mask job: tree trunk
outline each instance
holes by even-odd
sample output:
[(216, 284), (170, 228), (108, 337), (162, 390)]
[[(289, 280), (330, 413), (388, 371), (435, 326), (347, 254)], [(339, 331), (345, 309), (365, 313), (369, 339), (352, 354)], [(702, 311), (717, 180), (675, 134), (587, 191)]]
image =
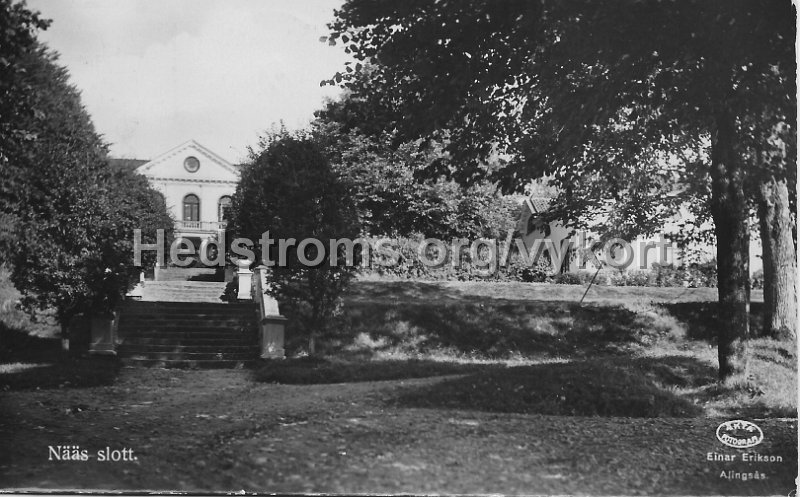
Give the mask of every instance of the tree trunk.
[(760, 232), (763, 250), (764, 292), (763, 335), (781, 339), (792, 339), (796, 338), (797, 318), (796, 273), (797, 263), (794, 241), (792, 235), (792, 224), (787, 181), (771, 176), (760, 184), (758, 212)]
[(719, 379), (723, 380), (740, 373), (747, 374), (745, 341), (748, 337), (748, 324), (749, 304), (748, 299), (749, 277), (748, 271), (749, 249), (748, 210), (744, 191), (742, 163), (735, 150), (734, 118), (724, 110), (717, 119), (716, 128), (712, 134), (711, 169), (711, 211), (715, 225), (717, 253), (719, 312), (718, 356), (719, 360)]

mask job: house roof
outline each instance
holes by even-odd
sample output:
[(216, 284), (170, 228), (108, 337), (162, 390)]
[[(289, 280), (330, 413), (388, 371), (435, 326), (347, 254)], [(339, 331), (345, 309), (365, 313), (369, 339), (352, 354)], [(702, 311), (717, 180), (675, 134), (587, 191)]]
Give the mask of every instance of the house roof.
[(137, 169), (140, 173), (146, 174), (149, 169), (190, 147), (193, 148), (214, 162), (231, 172), (238, 174), (238, 168), (223, 158), (192, 139), (179, 145), (155, 158), (140, 165)]
[(532, 214), (540, 214), (546, 212), (549, 208), (553, 200), (553, 197), (530, 196), (526, 198), (524, 202)]

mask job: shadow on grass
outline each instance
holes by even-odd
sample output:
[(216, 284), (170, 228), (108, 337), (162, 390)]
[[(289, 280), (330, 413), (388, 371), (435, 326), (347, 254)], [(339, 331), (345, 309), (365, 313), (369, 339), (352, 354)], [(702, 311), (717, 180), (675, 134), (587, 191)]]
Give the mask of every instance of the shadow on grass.
[(394, 361), (347, 361), (304, 358), (270, 362), (254, 372), (257, 381), (296, 384), (320, 384), (444, 377), (431, 384), (402, 386), (387, 402), (398, 407), (477, 410), (493, 412), (579, 416), (676, 417), (699, 416), (703, 411), (699, 398), (680, 394), (678, 390), (714, 384), (716, 371), (706, 364), (685, 356), (671, 356), (655, 359), (605, 359), (506, 367), (502, 364), (468, 364), (420, 360)]
[(120, 362), (114, 357), (103, 357), (75, 358), (63, 356), (53, 362), (43, 363), (27, 363), (19, 362), (7, 364), (0, 364), (0, 390), (19, 390), (65, 388), (85, 388), (109, 385), (113, 384), (120, 369)]
[(704, 411), (698, 399), (677, 393), (681, 388), (701, 386), (715, 382), (715, 371), (706, 364), (684, 356), (672, 356), (654, 359), (587, 360), (563, 363), (520, 366), (468, 375), (405, 391), (391, 401), (396, 405), (404, 407), (460, 409), (495, 412), (573, 416), (674, 417), (691, 417), (701, 415)]
[(16, 329), (12, 329), (0, 322), (0, 390), (14, 390), (58, 388), (81, 388), (112, 384), (120, 368), (119, 361), (114, 357), (101, 357), (81, 358), (71, 357), (61, 349), (60, 339), (37, 337)]
[(465, 374), (495, 369), (506, 369), (501, 365), (465, 364), (416, 359), (402, 360), (370, 360), (335, 358), (322, 358), (305, 357), (290, 359), (269, 361), (254, 370), (254, 379), (260, 382), (290, 384), (328, 384), (395, 380)]
[[(719, 302), (682, 302), (680, 303), (656, 304), (686, 326), (686, 337), (693, 340), (702, 340), (716, 345), (717, 338), (721, 324), (719, 316)], [(750, 328), (752, 336), (759, 336), (763, 325), (762, 319), (763, 303), (759, 302), (750, 302)]]
[[(332, 342), (342, 350), (364, 349), (376, 353), (390, 351), (415, 355), (443, 350), (460, 355), (488, 359), (564, 357), (576, 358), (593, 357), (599, 354), (617, 354), (647, 346), (660, 338), (681, 334), (682, 330), (676, 329), (674, 320), (665, 322), (652, 314), (636, 312), (622, 306), (603, 304), (579, 304), (567, 302), (526, 302), (509, 304), (470, 304), (444, 303), (408, 305), (386, 304), (349, 304), (334, 326), (338, 333)], [(304, 335), (301, 329), (294, 333), (287, 333), (287, 337)], [(288, 345), (301, 346), (300, 342)]]
[(44, 338), (33, 335), (24, 330), (9, 325), (0, 320), (0, 362), (20, 361), (31, 362), (37, 362), (55, 360), (61, 355), (61, 343), (59, 338)]

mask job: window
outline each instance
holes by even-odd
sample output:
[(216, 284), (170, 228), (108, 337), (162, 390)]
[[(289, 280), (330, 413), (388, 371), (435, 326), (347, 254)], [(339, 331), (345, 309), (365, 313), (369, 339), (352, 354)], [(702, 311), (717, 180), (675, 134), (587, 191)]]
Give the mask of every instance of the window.
[(184, 197), (183, 206), (183, 217), (184, 221), (200, 221), (200, 201), (198, 197), (193, 194), (189, 194)]
[(229, 219), (229, 215), (231, 204), (231, 196), (224, 196), (219, 199), (218, 206), (218, 222), (226, 221)]
[(195, 172), (199, 169), (200, 165), (199, 160), (195, 157), (191, 156), (184, 159), (184, 166), (187, 171), (191, 173)]

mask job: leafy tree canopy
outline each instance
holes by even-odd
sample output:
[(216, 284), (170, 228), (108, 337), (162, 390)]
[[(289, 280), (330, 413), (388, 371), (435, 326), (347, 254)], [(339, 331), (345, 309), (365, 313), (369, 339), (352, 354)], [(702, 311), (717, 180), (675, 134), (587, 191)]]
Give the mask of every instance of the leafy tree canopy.
[(75, 313), (110, 311), (121, 300), (125, 292), (138, 280), (139, 268), (133, 266), (133, 229), (143, 229), (145, 243), (155, 241), (157, 228), (165, 229), (169, 238), (173, 225), (160, 195), (148, 186), (146, 179), (131, 172), (113, 171), (108, 167), (106, 146), (95, 130), (88, 114), (82, 106), (78, 90), (70, 83), (67, 70), (57, 64), (57, 55), (42, 47), (25, 55), (19, 62), (16, 87), (30, 89), (33, 114), (17, 114), (14, 127), (31, 131), (32, 138), (17, 149), (4, 172), (4, 185), (11, 190), (2, 203), (4, 218), (11, 221), (10, 238), (5, 241), (12, 268), (12, 280), (23, 295), (23, 303), (31, 308), (54, 308), (63, 327)]
[[(346, 109), (361, 116), (379, 118), (380, 124), (367, 127), (393, 130), (400, 141), (447, 135), (451, 162), (434, 162), (430, 175), (446, 173), (467, 184), (491, 174), (507, 190), (520, 190), (530, 177), (550, 176), (562, 191), (559, 216), (577, 220), (598, 212), (608, 214), (610, 227), (628, 219), (627, 231), (652, 232), (679, 203), (689, 202), (700, 216), (708, 218), (710, 136), (722, 111), (731, 114), (742, 149), (764, 142), (776, 122), (788, 123), (786, 141), (793, 145), (795, 114), (794, 11), (789, 1), (630, 0), (621, 2), (490, 0), (389, 2), (351, 0), (337, 11), (329, 42), (341, 44), (360, 61), (332, 80), (348, 88), (362, 105)], [(511, 157), (506, 166), (487, 172), (482, 161), (499, 150)], [(779, 174), (791, 176), (795, 168), (776, 164)]]
[(496, 186), (485, 181), (466, 187), (444, 177), (427, 178), (424, 173), (431, 164), (448, 158), (448, 154), (440, 142), (425, 143), (419, 139), (393, 146), (389, 132), (372, 135), (358, 127), (362, 123), (369, 123), (360, 119), (351, 120), (349, 108), (359, 106), (346, 97), (338, 101), (331, 102), (319, 113), (312, 133), (330, 158), (333, 168), (348, 187), (358, 210), (363, 233), (378, 236), (407, 236), (413, 233), (444, 239), (457, 237), (478, 238), (504, 238), (507, 230), (514, 227), (519, 203), (510, 198), (500, 195)]

